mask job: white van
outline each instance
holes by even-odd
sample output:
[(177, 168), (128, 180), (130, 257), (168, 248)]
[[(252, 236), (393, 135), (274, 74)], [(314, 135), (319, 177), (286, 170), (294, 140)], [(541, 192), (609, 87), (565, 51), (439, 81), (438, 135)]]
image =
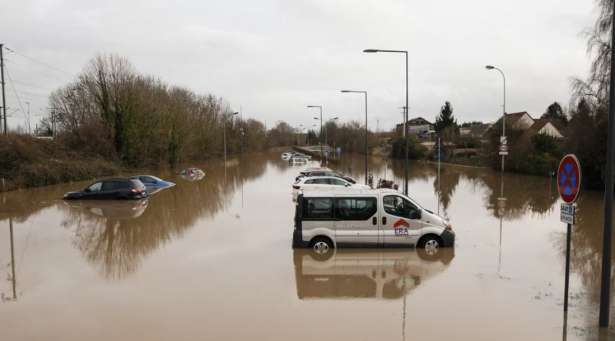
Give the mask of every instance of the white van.
[(415, 246), (429, 253), (437, 253), (439, 247), (454, 247), (455, 235), (449, 222), (444, 218), (424, 208), (408, 197), (392, 189), (375, 189), (377, 190), (328, 191), (305, 191), (298, 196), (295, 215), (295, 224), (293, 236), (293, 248), (309, 247), (318, 253), (327, 253), (335, 247), (404, 247)]

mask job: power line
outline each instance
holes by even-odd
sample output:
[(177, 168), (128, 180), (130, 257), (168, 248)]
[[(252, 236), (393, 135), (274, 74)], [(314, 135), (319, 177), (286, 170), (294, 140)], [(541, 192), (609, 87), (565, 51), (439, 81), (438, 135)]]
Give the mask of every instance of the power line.
[(49, 95), (38, 92), (34, 92), (26, 90), (21, 90), (21, 87), (19, 93), (25, 96), (23, 97), (34, 97), (45, 98), (49, 98)]
[(66, 71), (51, 65), (47, 63), (28, 56), (22, 53), (16, 51), (7, 47), (5, 47), (6, 50), (13, 53), (18, 55), (31, 61), (47, 67), (54, 70), (64, 73), (68, 75), (73, 76), (73, 73)]
[[(52, 69), (47, 68), (43, 67), (39, 67), (39, 65), (33, 64), (28, 62), (20, 63), (15, 62), (15, 60), (4, 58), (5, 65), (11, 65), (14, 72), (18, 71), (21, 73), (35, 73), (38, 78), (44, 78), (48, 80), (52, 80), (57, 82), (60, 77), (60, 74)], [(33, 71), (34, 67), (36, 67), (37, 71)], [(62, 78), (67, 76), (61, 75)]]
[(12, 88), (14, 93), (17, 98), (19, 105), (23, 114), (24, 114), (25, 116), (26, 112), (23, 107), (20, 97), (15, 88), (14, 83), (8, 71), (9, 70), (5, 68), (6, 73), (9, 80), (10, 80), (11, 88)]
[(52, 92), (47, 88), (46, 88), (36, 85), (26, 82), (25, 82), (18, 80), (13, 80), (15, 83), (20, 84), (23, 86), (25, 86), (35, 88), (42, 90)]

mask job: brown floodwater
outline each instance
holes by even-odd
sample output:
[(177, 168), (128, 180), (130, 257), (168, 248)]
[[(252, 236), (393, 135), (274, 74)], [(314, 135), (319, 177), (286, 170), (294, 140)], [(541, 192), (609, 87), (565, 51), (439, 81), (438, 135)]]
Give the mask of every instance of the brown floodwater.
[[(0, 340), (424, 340), (615, 340), (615, 328), (600, 333), (597, 327), (601, 257), (602, 193), (585, 191), (579, 198), (578, 223), (573, 229), (569, 314), (564, 328), (563, 301), (566, 226), (559, 222), (559, 201), (554, 179), (510, 174), (503, 176), (491, 170), (447, 165), (411, 162), (410, 195), (424, 206), (450, 218), (457, 235), (455, 249), (441, 250), (437, 259), (425, 260), (413, 249), (337, 250), (331, 259), (320, 260), (307, 251), (291, 249), (294, 207), (291, 194), (291, 182), (302, 166), (290, 166), (274, 152), (220, 162), (197, 165), (208, 172), (201, 181), (188, 181), (169, 172), (155, 173), (178, 184), (143, 202), (61, 201), (64, 192), (85, 187), (88, 182), (72, 183), (0, 194)], [(372, 157), (370, 167), (376, 178), (386, 177), (402, 184), (403, 164)], [(363, 158), (350, 156), (331, 166), (363, 180)], [(615, 324), (615, 309), (611, 309), (611, 324)]]

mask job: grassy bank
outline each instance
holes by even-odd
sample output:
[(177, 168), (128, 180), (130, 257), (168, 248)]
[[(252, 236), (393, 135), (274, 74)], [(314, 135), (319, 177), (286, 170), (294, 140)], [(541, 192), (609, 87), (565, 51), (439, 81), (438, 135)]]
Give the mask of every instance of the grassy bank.
[(0, 191), (6, 191), (21, 188), (50, 185), (65, 182), (82, 180), (119, 173), (121, 169), (116, 163), (93, 156), (85, 155), (68, 150), (62, 145), (50, 139), (39, 139), (28, 136), (8, 134), (10, 135), (0, 137)]

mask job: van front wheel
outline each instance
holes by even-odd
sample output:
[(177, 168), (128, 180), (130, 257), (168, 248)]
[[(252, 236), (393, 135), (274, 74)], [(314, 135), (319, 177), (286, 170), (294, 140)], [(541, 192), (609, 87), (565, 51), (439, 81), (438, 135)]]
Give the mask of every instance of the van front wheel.
[(423, 256), (420, 258), (433, 259), (438, 257), (439, 249), (442, 245), (442, 241), (440, 237), (435, 235), (426, 235), (421, 238), (418, 243), (418, 248), (419, 256)]

